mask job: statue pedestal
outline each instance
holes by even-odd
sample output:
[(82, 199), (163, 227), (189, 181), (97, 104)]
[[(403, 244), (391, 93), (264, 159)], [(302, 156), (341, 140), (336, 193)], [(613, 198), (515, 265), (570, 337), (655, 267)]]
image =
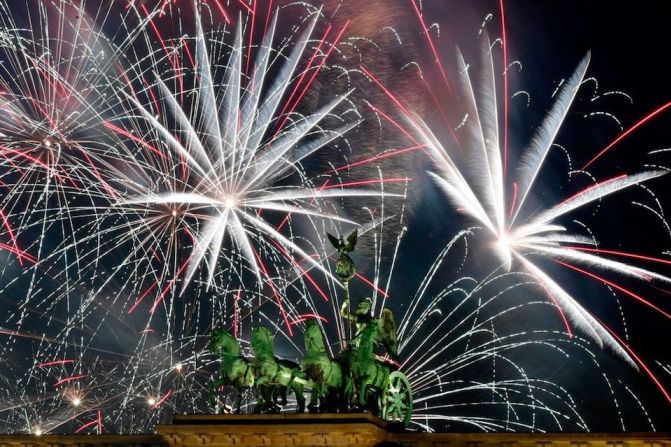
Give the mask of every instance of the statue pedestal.
[(304, 447), (308, 446), (413, 447), (671, 447), (671, 434), (666, 433), (444, 433), (396, 432), (383, 421), (368, 414), (280, 414), (276, 415), (182, 415), (174, 416), (172, 424), (156, 426), (156, 434), (138, 435), (84, 435), (80, 434), (60, 435), (0, 435), (0, 447), (229, 447), (289, 446)]
[(251, 414), (249, 415), (175, 415), (171, 424), (156, 426), (156, 432), (172, 447), (196, 447), (211, 446), (215, 447), (238, 446), (352, 446), (373, 447), (387, 438), (388, 427), (386, 422), (369, 414)]

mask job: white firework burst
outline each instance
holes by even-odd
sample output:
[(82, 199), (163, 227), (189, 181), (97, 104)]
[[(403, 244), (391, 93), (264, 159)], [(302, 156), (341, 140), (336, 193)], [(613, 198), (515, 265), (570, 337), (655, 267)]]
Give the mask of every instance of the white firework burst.
[[(149, 127), (148, 136), (140, 142), (159, 156), (153, 164), (134, 164), (133, 169), (152, 181), (142, 184), (127, 176), (124, 181), (129, 191), (115, 204), (127, 214), (150, 211), (143, 224), (149, 227), (157, 216), (178, 219), (185, 213), (199, 221), (196, 238), (183, 283), (183, 290), (204, 261), (208, 267), (208, 287), (212, 284), (218, 260), (227, 237), (260, 283), (262, 270), (254, 245), (255, 240), (277, 248), (292, 262), (295, 255), (330, 276), (330, 272), (302, 248), (261, 216), (261, 210), (354, 223), (320, 207), (323, 199), (383, 195), (378, 191), (373, 192), (336, 185), (315, 187), (305, 180), (300, 186), (281, 182), (294, 174), (305, 179), (301, 162), (316, 151), (332, 143), (359, 124), (359, 120), (347, 120), (335, 110), (346, 101), (349, 93), (336, 95), (332, 101), (309, 114), (300, 114), (284, 104), (290, 86), (306, 75), (298, 69), (321, 10), (317, 11), (303, 34), (287, 57), (276, 50), (273, 42), (277, 18), (275, 14), (253, 63), (244, 64), (245, 52), (242, 19), (235, 32), (234, 42), (227, 51), (227, 63), (221, 74), (216, 62), (222, 54), (215, 54), (222, 44), (208, 38), (197, 15), (196, 22), (194, 73), (194, 88), (186, 92), (171, 90), (158, 73), (154, 73), (163, 117), (157, 117), (151, 106), (142, 104), (134, 95), (125, 94), (142, 124), (138, 128)], [(182, 176), (175, 174), (175, 164), (166, 161), (169, 157), (182, 164)], [(330, 130), (323, 122), (330, 119), (341, 122), (340, 126)], [(108, 128), (130, 135), (122, 129), (123, 124), (107, 123)], [(184, 93), (194, 102), (189, 107), (181, 103)], [(245, 65), (254, 67), (248, 75), (245, 71)]]
[[(437, 169), (428, 173), (457, 209), (482, 225), (492, 235), (494, 252), (509, 270), (515, 260), (544, 286), (548, 294), (572, 324), (584, 331), (601, 346), (606, 345), (635, 367), (635, 362), (622, 344), (568, 292), (533, 260), (533, 256), (541, 256), (575, 269), (572, 262), (639, 279), (671, 282), (667, 277), (626, 263), (605, 258), (588, 246), (595, 244), (594, 240), (570, 232), (557, 221), (568, 213), (629, 187), (664, 175), (666, 171), (650, 170), (631, 175), (623, 175), (600, 182), (534, 215), (525, 212), (525, 205), (560, 128), (584, 78), (590, 59), (589, 53), (583, 58), (571, 76), (562, 83), (553, 105), (543, 120), (521, 158), (511, 201), (506, 196), (502, 155), (500, 145), (494, 66), (489, 40), (484, 36), (481, 51), (482, 62), (478, 100), (462, 53), (458, 54), (459, 79), (468, 118), (464, 124), (465, 138), (463, 145), (466, 161), (459, 162), (460, 154), (443, 145), (420, 117), (411, 116), (406, 117), (428, 148)], [(640, 301), (668, 315), (648, 301), (636, 296)]]

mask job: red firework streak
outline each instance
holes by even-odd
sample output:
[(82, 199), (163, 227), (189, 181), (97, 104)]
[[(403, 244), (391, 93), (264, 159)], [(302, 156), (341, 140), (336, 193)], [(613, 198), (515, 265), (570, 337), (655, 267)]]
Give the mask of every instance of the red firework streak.
[(353, 186), (360, 186), (373, 184), (396, 183), (400, 183), (409, 182), (414, 179), (407, 177), (400, 177), (398, 178), (379, 179), (371, 180), (366, 180), (335, 184), (336, 185), (328, 185), (322, 189), (332, 189)]
[(19, 250), (14, 247), (11, 246), (3, 243), (0, 243), (0, 248), (15, 254), (20, 260), (24, 258), (33, 264), (36, 264), (37, 262), (36, 258), (24, 251)]
[(167, 157), (156, 147), (151, 145), (140, 138), (113, 124), (109, 122), (104, 122), (103, 125), (107, 128), (121, 135), (126, 137), (135, 142), (148, 149), (152, 152), (160, 156), (161, 158), (166, 159)]
[(608, 331), (625, 349), (644, 370), (646, 373), (660, 390), (669, 403), (671, 403), (671, 396), (662, 384), (661, 382), (650, 369), (636, 353), (611, 329), (606, 325), (600, 322)]
[(140, 5), (140, 6), (145, 15), (147, 16), (149, 23), (157, 37), (159, 42), (163, 49), (170, 64), (175, 72), (177, 72), (177, 67), (175, 66), (170, 53), (162, 36), (158, 28), (151, 17), (151, 16), (144, 3)]
[(627, 252), (604, 249), (598, 248), (593, 248), (573, 246), (565, 247), (574, 250), (588, 252), (609, 254), (636, 259), (643, 260), (660, 263), (664, 264), (671, 265), (671, 260), (659, 258)]
[(220, 12), (224, 18), (224, 19), (227, 25), (228, 24), (232, 23), (230, 18), (226, 12), (222, 4), (221, 5), (221, 0), (214, 0), (215, 5)]
[(545, 285), (542, 280), (533, 274), (533, 270), (529, 268), (530, 262), (523, 257), (520, 256), (519, 258), (523, 263), (527, 265), (528, 271), (536, 278), (538, 282), (552, 301), (560, 316), (563, 322), (567, 332), (569, 338), (573, 338), (573, 333), (567, 318), (561, 306), (556, 299), (554, 295)]
[(405, 115), (409, 116), (411, 115), (408, 110), (404, 107), (398, 98), (387, 88), (366, 68), (363, 64), (360, 68), (366, 76), (368, 76), (392, 101)]
[[(276, 227), (276, 231), (280, 231), (286, 224), (290, 218), (291, 214), (293, 213), (288, 213), (280, 224)], [(321, 191), (328, 185), (329, 181), (327, 179), (319, 189), (319, 191)], [(315, 195), (310, 202), (311, 206), (316, 201), (317, 197)]]
[(193, 69), (195, 69), (196, 64), (190, 49), (189, 48), (185, 38), (183, 36), (181, 39), (181, 44), (184, 49), (185, 52)]
[(369, 103), (368, 102), (369, 107), (375, 112), (381, 115), (389, 122), (414, 143), (419, 144), (417, 140), (404, 128), (397, 122), (388, 115), (381, 111), (380, 109)]
[(317, 291), (320, 296), (326, 301), (330, 301), (328, 295), (323, 291), (312, 277), (307, 270), (303, 269), (297, 261), (287, 252), (285, 248), (278, 243), (273, 240), (270, 241), (282, 252), (286, 259), (290, 261), (293, 265), (299, 269), (301, 273), (301, 276), (305, 276), (310, 283)]
[[(180, 267), (175, 276), (165, 287), (162, 291), (160, 295), (156, 298), (150, 310), (150, 314), (153, 314), (156, 308), (163, 300), (166, 293), (167, 293), (191, 260), (190, 256)], [(141, 304), (144, 300), (159, 284), (158, 282), (155, 282), (143, 293), (128, 311), (127, 313), (130, 314), (134, 312), (139, 304)]]
[(130, 314), (134, 312), (134, 311), (137, 307), (148, 295), (152, 290), (158, 286), (158, 282), (155, 282), (147, 289), (133, 305), (128, 311), (128, 314)]
[[(21, 151), (4, 146), (0, 146), (0, 151), (9, 153), (25, 159), (32, 162), (48, 171), (58, 179), (63, 184), (63, 179), (56, 171), (56, 170), (42, 161), (36, 158)], [(6, 156), (5, 159), (9, 160)]]
[(75, 375), (77, 376), (72, 376), (61, 379), (54, 384), (53, 387), (58, 387), (66, 383), (67, 383), (81, 379), (86, 377), (86, 375)]
[[(416, 0), (411, 0), (414, 11), (418, 19), (428, 43), (434, 56), (434, 60), (439, 69), (442, 78), (449, 93), (451, 94), (452, 90), (445, 70), (437, 51), (435, 44), (430, 34)], [(365, 67), (361, 66), (361, 70), (382, 89), (385, 94), (402, 110), (408, 119), (411, 119), (411, 116), (405, 108), (401, 104), (399, 100), (376, 78)], [(430, 86), (420, 74), (420, 79), (431, 96), (434, 103), (440, 112), (444, 120), (447, 122), (447, 118), (445, 113), (436, 96)], [(459, 141), (451, 125), (447, 124), (451, 136), (458, 145)], [(398, 128), (398, 124), (383, 114), (383, 116)], [(412, 136), (410, 139), (417, 144), (417, 142)], [(402, 130), (405, 135), (409, 136), (407, 132)]]
[[(158, 103), (158, 101), (150, 85), (144, 76), (142, 76), (142, 80), (146, 90), (147, 91), (149, 92), (149, 95), (152, 102), (152, 106), (155, 110), (155, 115), (158, 117), (156, 118), (160, 117), (160, 109)], [(180, 81), (180, 85), (182, 85), (181, 78), (181, 70), (179, 70), (178, 74)], [(180, 93), (183, 92), (181, 88)]]
[(425, 23), (422, 15), (416, 2), (416, 0), (412, 0), (412, 4), (416, 14), (419, 20), (425, 35), (433, 53), (435, 61), (439, 68), (443, 79), (447, 88), (451, 93), (451, 89), (446, 73), (439, 57), (434, 43), (429, 32), (429, 30)]
[[(415, 126), (418, 124), (412, 119), (412, 115), (396, 96), (375, 77), (372, 72), (362, 65), (360, 67), (361, 71), (379, 87), (385, 94), (402, 112), (408, 120), (412, 121)], [(408, 131), (386, 114), (384, 113), (378, 108), (369, 103), (368, 105), (377, 113), (381, 114), (383, 117), (398, 129), (416, 145), (420, 144)], [(458, 145), (459, 141), (452, 127), (448, 124), (448, 128), (451, 136)], [(433, 92), (429, 90), (433, 98), (434, 97)]]
[[(298, 105), (313, 83), (316, 77), (321, 70), (324, 64), (330, 55), (332, 51), (339, 42), (350, 22), (349, 19), (342, 28), (337, 36), (324, 56), (321, 60), (319, 66), (317, 67), (299, 95), (294, 102), (288, 112), (284, 115), (284, 119), (278, 127), (273, 138), (275, 138), (282, 129), (288, 118)], [(316, 55), (331, 27), (329, 26), (313, 55), (313, 56), (309, 62), (309, 66), (311, 64), (314, 57)], [(301, 79), (302, 80), (307, 71), (310, 67), (308, 66), (302, 74)], [(299, 84), (297, 84), (293, 91), (295, 92)], [(285, 105), (285, 109), (290, 101), (289, 99)], [(285, 110), (283, 110), (280, 116), (284, 113)]]
[(316, 314), (309, 313), (307, 314), (303, 314), (298, 316), (298, 318), (290, 323), (291, 325), (295, 325), (305, 321), (309, 319), (316, 319), (320, 320), (326, 324), (329, 323), (327, 319), (321, 316)]
[(97, 426), (98, 434), (102, 434), (102, 419), (101, 410), (97, 410), (97, 418), (85, 424), (76, 430), (75, 433), (79, 433), (94, 425)]
[(623, 179), (628, 177), (628, 174), (621, 174), (616, 176), (597, 183), (591, 186), (584, 189), (562, 201), (560, 204), (564, 204), (576, 198), (577, 197), (597, 188), (614, 181)]
[(250, 11), (251, 19), (251, 23), (249, 35), (249, 39), (247, 51), (247, 58), (245, 68), (245, 76), (248, 73), (250, 60), (252, 43), (253, 39), (254, 32), (254, 28), (256, 16), (256, 11), (257, 1), (253, 0), (253, 5), (250, 10), (247, 5), (243, 3), (246, 8)]
[[(320, 40), (316, 48), (308, 61), (308, 65), (302, 72), (298, 80), (295, 84), (293, 89), (285, 103), (283, 108), (279, 115), (279, 116), (283, 116), (289, 107), (301, 84), (312, 66), (324, 43), (326, 38), (330, 31), (333, 26), (329, 25), (326, 30), (324, 34)], [(278, 127), (278, 132), (282, 128), (287, 119), (286, 117)]]
[(269, 24), (271, 14), (272, 10), (272, 6), (273, 0), (269, 0), (268, 3), (268, 5), (266, 19), (264, 27), (264, 35), (266, 34)]
[(423, 150), (426, 146), (425, 144), (421, 144), (410, 147), (398, 149), (389, 150), (382, 154), (377, 155), (366, 159), (355, 162), (353, 162), (326, 172), (325, 174), (329, 174), (338, 172), (355, 167), (391, 157), (405, 153), (419, 150)]
[(513, 217), (518, 195), (518, 186), (517, 182), (513, 182), (512, 184), (513, 188), (513, 198), (511, 204), (509, 215), (509, 219), (512, 219)]
[(170, 388), (153, 406), (153, 408), (156, 408), (163, 404), (172, 394), (173, 390), (171, 389)]
[(620, 142), (628, 136), (638, 128), (650, 120), (670, 107), (671, 107), (671, 102), (667, 102), (667, 103), (659, 107), (648, 114), (641, 119), (623, 133), (609, 144), (603, 149), (587, 163), (580, 170), (584, 170), (586, 169), (599, 158), (607, 152), (614, 146)]
[(176, 273), (174, 278), (170, 280), (161, 293), (156, 299), (150, 309), (150, 314), (153, 314), (157, 307), (163, 300), (165, 296), (169, 291), (172, 287), (183, 271), (187, 266), (191, 259), (191, 255), (182, 265)]
[(671, 314), (670, 314), (652, 303), (648, 300), (633, 292), (619, 285), (600, 276), (570, 264), (555, 259), (554, 262), (568, 268), (580, 273), (586, 276), (606, 284), (640, 302), (662, 314), (667, 318), (671, 319)]
[(58, 361), (53, 361), (40, 363), (34, 366), (41, 368), (59, 365), (70, 364), (75, 362), (75, 360), (56, 360)]
[[(325, 301), (329, 301), (328, 297), (309, 274), (306, 270), (305, 271), (282, 246), (275, 241), (271, 240), (274, 245), (279, 249), (287, 259), (301, 271), (301, 276), (305, 276), (308, 281), (312, 284)], [(292, 213), (288, 213), (280, 224), (276, 228), (277, 231), (279, 231), (285, 226), (289, 219)], [(318, 190), (321, 191), (325, 189), (329, 182), (327, 179)], [(312, 204), (316, 200), (316, 196), (311, 202)], [(289, 325), (288, 319), (285, 319), (286, 324)], [(258, 259), (258, 253), (255, 253), (257, 257)]]

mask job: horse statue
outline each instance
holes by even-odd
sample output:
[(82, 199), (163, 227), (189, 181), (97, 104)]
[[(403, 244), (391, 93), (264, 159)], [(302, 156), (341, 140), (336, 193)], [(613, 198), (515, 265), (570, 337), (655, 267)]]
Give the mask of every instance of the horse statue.
[(273, 349), (273, 338), (271, 333), (266, 327), (256, 327), (252, 329), (251, 344), (254, 355), (253, 361), (255, 376), (255, 383), (257, 390), (257, 412), (273, 412), (278, 411), (277, 398), (280, 397), (282, 406), (286, 404), (287, 396), (292, 390), (295, 394), (298, 404), (297, 413), (303, 413), (305, 408), (305, 399), (303, 393), (303, 380), (294, 380), (303, 378), (299, 364), (291, 361), (275, 357)]
[(349, 402), (353, 403), (361, 410), (367, 410), (377, 415), (382, 411), (381, 404), (384, 394), (388, 388), (390, 371), (388, 364), (381, 361), (380, 356), (376, 354), (376, 350), (379, 346), (383, 347), (386, 355), (395, 360), (397, 356), (397, 350), (396, 327), (392, 312), (388, 309), (383, 309), (381, 317), (377, 319), (372, 316), (372, 303), (369, 298), (361, 301), (356, 311), (351, 314), (345, 310), (350, 307), (348, 302), (343, 303), (341, 311), (342, 316), (353, 321), (356, 327), (356, 333), (349, 347), (341, 354), (346, 360), (348, 367), (348, 375), (345, 390), (345, 396)]
[(210, 393), (209, 398), (210, 403), (214, 406), (216, 401), (215, 397), (217, 391), (223, 386), (231, 385), (236, 391), (236, 396), (234, 406), (234, 412), (239, 413), (244, 390), (254, 387), (254, 373), (251, 362), (243, 356), (238, 341), (227, 330), (217, 329), (212, 332), (209, 348), (212, 353), (220, 356), (220, 364), (219, 368), (220, 378), (212, 381), (209, 386)]
[(301, 366), (307, 377), (313, 384), (308, 411), (334, 411), (341, 407), (343, 402), (343, 382), (344, 378), (343, 369), (340, 363), (334, 360), (327, 354), (323, 336), (318, 323), (314, 320), (308, 320), (304, 334), (305, 352)]

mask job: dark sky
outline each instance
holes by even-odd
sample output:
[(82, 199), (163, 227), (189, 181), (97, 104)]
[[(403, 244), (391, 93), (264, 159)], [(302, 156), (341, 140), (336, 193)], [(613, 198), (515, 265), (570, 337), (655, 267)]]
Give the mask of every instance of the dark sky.
[[(600, 92), (622, 90), (633, 97), (633, 104), (620, 100), (600, 102), (598, 108), (589, 102), (593, 84), (588, 84), (574, 104), (557, 141), (567, 147), (576, 165), (582, 165), (621, 133), (613, 122), (603, 117), (581, 118), (584, 114), (597, 110), (614, 113), (626, 129), (653, 110), (671, 100), (671, 82), (668, 69), (669, 5), (662, 1), (622, 2), (618, 1), (531, 1), (509, 0), (504, 2), (506, 14), (509, 60), (519, 60), (523, 65), (523, 71), (510, 70), (511, 93), (518, 87), (531, 93), (531, 105), (528, 111), (511, 105), (511, 152), (519, 151), (528, 141), (532, 129), (537, 125), (550, 104), (550, 95), (559, 81), (570, 74), (587, 51), (591, 51), (591, 63), (587, 75), (598, 78)], [(641, 197), (639, 192), (625, 193), (607, 201), (595, 216), (576, 215), (588, 223), (604, 247), (663, 257), (671, 245), (668, 234), (658, 220), (629, 203)], [(497, 1), (424, 1), (426, 21), (440, 23), (442, 48), (445, 62), (453, 56), (449, 46), (460, 45), (468, 59), (469, 51), (477, 56), (477, 29), (488, 12), (495, 15), (487, 28), (492, 40), (499, 36), (499, 6)], [(623, 172), (638, 172), (648, 163), (668, 166), (669, 154), (647, 155), (652, 150), (671, 147), (671, 110), (641, 127), (593, 165), (590, 170), (597, 178), (605, 179)], [(669, 333), (669, 320), (619, 295), (626, 312), (632, 347), (652, 365), (656, 360), (668, 364), (671, 356), (665, 344)], [(599, 318), (623, 331), (617, 306), (605, 286), (548, 265), (550, 271)], [(554, 376), (574, 377), (583, 387), (579, 399), (594, 430), (617, 429), (617, 415), (602, 410), (604, 394), (590, 396), (596, 376), (581, 362), (559, 368)], [(647, 403), (659, 430), (671, 430), (671, 409), (647, 376), (632, 371), (606, 354), (600, 357), (606, 371), (619, 373), (619, 379), (649, 399)], [(426, 239), (425, 234), (445, 237), (458, 226), (445, 230), (446, 216), (438, 213), (425, 213), (416, 216), (414, 230), (407, 236), (415, 250), (410, 256), (416, 261), (436, 247), (436, 238)], [(558, 187), (563, 188), (566, 170), (562, 157), (550, 157), (538, 188), (551, 200), (566, 198), (557, 195)], [(668, 295), (663, 291), (621, 281), (668, 311)], [(671, 204), (668, 194), (671, 181), (665, 177), (649, 185), (657, 194), (666, 211)], [(430, 185), (423, 191), (425, 203), (440, 200), (440, 196)], [(671, 377), (655, 365), (654, 370), (666, 386), (671, 386)], [(430, 66), (431, 55), (424, 41), (417, 41), (423, 46), (424, 67)], [(646, 265), (668, 275), (671, 271), (668, 266)], [(407, 21), (413, 21), (412, 9), (408, 8)]]
[[(671, 100), (671, 85), (668, 68), (670, 10), (665, 1), (505, 0), (509, 61), (520, 60), (523, 71), (510, 70), (511, 93), (520, 88), (529, 91), (532, 100), (528, 109), (519, 101), (511, 101), (510, 146), (512, 161), (520, 153), (551, 103), (550, 95), (561, 79), (568, 76), (588, 50), (593, 58), (587, 75), (598, 78), (600, 92), (622, 90), (633, 97), (633, 105), (618, 97), (594, 103), (590, 102), (592, 84), (585, 85), (556, 140), (567, 147), (576, 166), (581, 166), (621, 133), (611, 120), (603, 117), (583, 117), (596, 110), (616, 114), (625, 130), (650, 111)], [(628, 366), (610, 352), (591, 345), (592, 355), (559, 356), (516, 358), (533, 376), (562, 384), (573, 396), (590, 429), (599, 431), (620, 430), (620, 419), (627, 419), (628, 429), (648, 430), (646, 415), (628, 395), (629, 390), (639, 396), (659, 430), (671, 431), (671, 407), (647, 375)], [(326, 10), (338, 3), (340, 10), (333, 21), (337, 30), (345, 20), (352, 19), (351, 34), (367, 36), (367, 32), (381, 39), (391, 35), (377, 32), (385, 26), (397, 27), (405, 42), (402, 47), (395, 46), (393, 38), (381, 43), (382, 51), (364, 55), (362, 63), (438, 129), (446, 129), (423, 93), (409, 71), (398, 70), (408, 61), (417, 61), (426, 71), (427, 79), (435, 85), (441, 84), (429, 49), (409, 0), (370, 0), (346, 0), (339, 2), (325, 0)], [(408, 202), (408, 232), (401, 249), (393, 286), (395, 296), (388, 304), (398, 312), (405, 310), (403, 297), (411, 297), (435, 256), (455, 232), (471, 224), (448, 206), (448, 202), (425, 177), (426, 160), (409, 157), (383, 166), (384, 174), (396, 172), (416, 177)], [(671, 365), (671, 354), (668, 348), (670, 321), (619, 293), (616, 299), (603, 285), (554, 266), (542, 264), (595, 315), (622, 335), (625, 323), (629, 342), (659, 377), (665, 388), (671, 388), (671, 374), (663, 372), (661, 365)], [(648, 195), (638, 188), (605, 201), (594, 215), (594, 208), (571, 215), (587, 222), (605, 247), (661, 257), (671, 248), (671, 238), (660, 221), (630, 203)], [(425, 21), (441, 25), (438, 51), (449, 72), (454, 67), (454, 46), (462, 47), (467, 60), (477, 58), (477, 31), (488, 12), (494, 15), (487, 28), (492, 40), (500, 36), (499, 5), (497, 0), (423, 0)], [(642, 170), (646, 164), (669, 165), (671, 154), (647, 155), (652, 150), (671, 147), (671, 108), (621, 142), (590, 169), (598, 179)], [(566, 181), (567, 164), (560, 154), (552, 153), (537, 188), (536, 206), (552, 204), (577, 190)], [(504, 322), (507, 329), (539, 327), (562, 331), (558, 315), (547, 313)], [(378, 141), (373, 129), (360, 132), (369, 142), (363, 141), (362, 152), (402, 147), (401, 138), (390, 131)], [(367, 79), (358, 79), (357, 101), (364, 99), (390, 112), (398, 112)], [(671, 310), (668, 292), (631, 281), (620, 282), (667, 310)], [(650, 183), (666, 211), (671, 205), (668, 194), (671, 178)], [(484, 273), (491, 264), (491, 255), (473, 251), (474, 274)], [(447, 282), (458, 267), (453, 259), (437, 280)], [(175, 31), (176, 25), (165, 18), (157, 22), (165, 34)], [(482, 371), (467, 371), (459, 380), (482, 380)], [(613, 399), (601, 372), (606, 372), (618, 390)], [(663, 274), (671, 275), (669, 266), (641, 264)], [(371, 275), (363, 254), (357, 254), (361, 270)], [(536, 290), (519, 298), (548, 300)], [(332, 97), (333, 92), (323, 87), (315, 96)], [(118, 31), (118, 24), (112, 19), (105, 26)], [(203, 294), (198, 300), (209, 305), (210, 294)], [(127, 309), (113, 309), (123, 317)], [(371, 239), (361, 241), (361, 252)], [(307, 96), (306, 104), (320, 100)], [(34, 331), (42, 331), (39, 320)], [(369, 292), (357, 289), (353, 295)], [(177, 300), (186, 307), (191, 303)]]

